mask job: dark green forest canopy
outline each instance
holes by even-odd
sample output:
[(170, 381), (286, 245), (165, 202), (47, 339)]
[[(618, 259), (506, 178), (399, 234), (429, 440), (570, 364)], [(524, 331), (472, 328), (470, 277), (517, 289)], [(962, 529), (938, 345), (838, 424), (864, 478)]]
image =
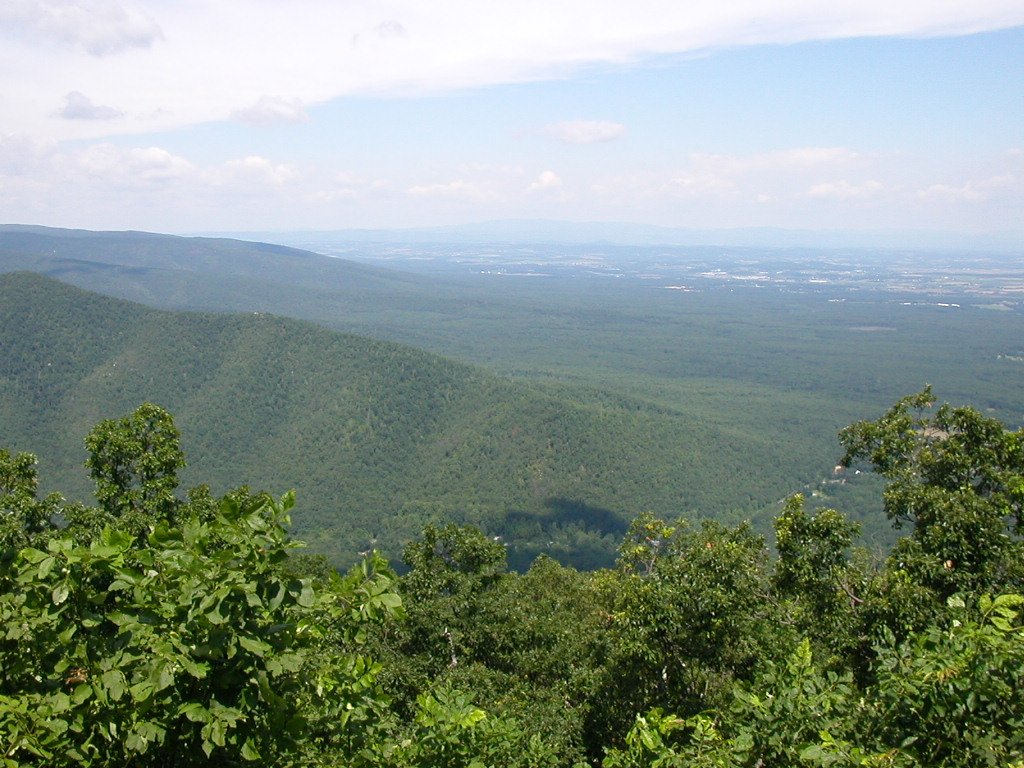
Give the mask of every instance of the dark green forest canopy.
[[(237, 483), (297, 489), (306, 506), (296, 517), (296, 531), (339, 562), (352, 562), (358, 551), (379, 547), (394, 554), (429, 521), (451, 520), (476, 523), (507, 540), (522, 564), (543, 550), (590, 568), (610, 563), (618, 539), (637, 509), (669, 514), (752, 509), (788, 492), (791, 481), (814, 457), (781, 447), (767, 436), (741, 436), (647, 402), (575, 389), (512, 382), (469, 366), (395, 344), (335, 333), (312, 325), (266, 315), (221, 316), (161, 312), (91, 294), (37, 276), (14, 273), (0, 278), (0, 323), (6, 351), (0, 364), (0, 424), (9, 445), (44, 456), (43, 482), (84, 498), (88, 485), (81, 467), (85, 456), (74, 440), (111, 409), (125, 411), (146, 398), (159, 402), (177, 414), (190, 462), (219, 493)], [(781, 469), (779, 476), (747, 471), (759, 459)]]
[(4, 766), (314, 765), (382, 768), (511, 766), (515, 768), (644, 768), (648, 766), (891, 766), (960, 768), (1019, 764), (1024, 757), (1024, 626), (1020, 623), (1024, 586), (1024, 435), (969, 407), (939, 406), (928, 389), (901, 400), (877, 420), (856, 422), (843, 432), (844, 464), (874, 470), (886, 478), (886, 512), (909, 530), (883, 563), (849, 549), (856, 526), (835, 510), (808, 511), (801, 496), (790, 497), (776, 522), (778, 557), (749, 526), (639, 516), (622, 538), (616, 568), (583, 573), (541, 556), (522, 576), (506, 571), (506, 546), (469, 525), (428, 526), (404, 551), (407, 574), (399, 578), (374, 554), (342, 577), (317, 558), (299, 555), (286, 530), (294, 500), (238, 489), (216, 499), (204, 485), (181, 490), (179, 434), (168, 411), (149, 403), (92, 427), (86, 440), (96, 505), (68, 504), (55, 494), (40, 499), (34, 456), (0, 450), (0, 760)]

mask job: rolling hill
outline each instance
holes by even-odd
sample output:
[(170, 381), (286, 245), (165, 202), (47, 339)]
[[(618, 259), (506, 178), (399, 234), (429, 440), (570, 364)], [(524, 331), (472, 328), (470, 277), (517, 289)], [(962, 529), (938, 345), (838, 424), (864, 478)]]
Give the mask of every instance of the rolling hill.
[[(0, 225), (0, 273), (26, 269), (93, 291), (162, 309), (280, 315), (312, 321), (326, 328), (408, 345), (471, 365), (461, 370), (489, 384), (489, 395), (467, 395), (465, 411), (445, 411), (446, 424), (461, 437), (437, 441), (447, 448), (433, 455), (421, 444), (397, 488), (375, 457), (372, 470), (302, 478), (309, 487), (330, 488), (309, 519), (345, 519), (348, 499), (368, 510), (367, 494), (405, 534), (430, 514), (485, 521), (496, 533), (513, 528), (543, 547), (587, 549), (600, 534), (586, 533), (578, 546), (546, 533), (558, 515), (620, 521), (640, 510), (713, 516), (744, 515), (766, 532), (782, 495), (797, 490), (815, 494), (811, 504), (835, 505), (863, 523), (867, 543), (883, 547), (893, 538), (881, 511), (880, 485), (868, 476), (839, 482), (828, 476), (838, 453), (836, 431), (857, 419), (875, 417), (897, 399), (930, 383), (942, 399), (975, 404), (1012, 426), (1024, 423), (1024, 376), (1020, 365), (1024, 318), (1019, 302), (979, 295), (929, 297), (869, 278), (854, 290), (815, 285), (765, 288), (754, 282), (709, 280), (695, 291), (666, 291), (663, 280), (609, 279), (607, 270), (589, 271), (587, 248), (525, 243), (507, 252), (489, 246), (378, 244), (371, 253), (411, 266), (436, 257), (469, 269), (417, 268), (415, 274), (279, 246), (214, 238), (186, 238), (135, 232), (97, 232)], [(566, 463), (556, 484), (545, 464), (502, 464), (500, 457), (520, 449), (541, 456), (536, 445), (507, 447), (552, 409), (558, 413), (524, 434), (539, 434), (562, 423), (603, 424), (587, 436), (586, 452), (621, 450), (619, 418), (631, 424), (624, 434), (636, 438), (614, 469), (598, 474), (585, 464), (574, 485)], [(816, 254), (724, 249), (672, 251), (654, 248), (634, 254), (648, 266), (688, 264), (702, 270), (789, 269), (797, 262), (811, 275), (820, 266), (863, 258), (866, 265), (896, 262), (934, 267), (927, 254)], [(131, 396), (110, 404), (95, 403), (68, 436), (75, 442), (94, 421), (147, 399), (162, 400), (187, 420), (208, 394), (189, 389), (214, 362), (204, 359), (175, 387), (133, 379)], [(425, 480), (421, 462), (450, 467), (454, 456), (467, 467), (486, 456), (485, 466), (507, 481), (476, 486), (478, 471), (468, 469), (464, 485)], [(246, 480), (266, 487), (298, 484), (279, 469), (281, 465), (248, 466)], [(476, 271), (472, 264), (520, 259), (526, 275)], [(525, 465), (552, 486), (534, 496), (523, 495)], [(284, 432), (273, 409), (260, 418), (269, 445)], [(326, 530), (324, 550), (336, 551), (337, 525), (315, 522), (306, 531)], [(365, 526), (345, 540), (346, 552), (377, 534)], [(567, 461), (579, 447), (567, 442), (543, 461)], [(151, 349), (146, 367), (161, 371), (164, 346)], [(24, 429), (28, 400), (6, 412)], [(199, 449), (213, 432), (193, 432), (190, 422), (184, 432)], [(603, 255), (604, 263), (631, 256), (627, 247)], [(578, 267), (531, 277), (555, 262)], [(219, 483), (237, 482), (220, 458)], [(357, 243), (341, 250), (355, 258), (369, 252)], [(293, 417), (305, 435), (312, 434), (302, 414)], [(318, 370), (319, 361), (303, 360), (308, 371)], [(211, 443), (202, 460), (219, 455)], [(369, 458), (346, 458), (352, 468)], [(453, 440), (466, 451), (447, 452)], [(231, 360), (253, 359), (252, 351)]]
[[(329, 331), (313, 324), (259, 313), (228, 315), (165, 312), (91, 293), (34, 274), (13, 273), (0, 276), (0, 324), (4, 353), (0, 360), (0, 444), (12, 450), (29, 450), (40, 456), (42, 484), (88, 498), (83, 452), (72, 449), (101, 418), (122, 415), (148, 399), (174, 413), (189, 461), (185, 485), (208, 481), (218, 493), (241, 484), (278, 493), (293, 487), (299, 492), (294, 532), (340, 564), (351, 562), (359, 551), (378, 546), (393, 557), (428, 521), (470, 521), (507, 540), (512, 562), (523, 565), (541, 551), (585, 567), (607, 564), (627, 523), (637, 512), (724, 516), (783, 496), (812, 457), (793, 447), (781, 448), (769, 434), (754, 440), (646, 402), (577, 387), (534, 386), (402, 345)], [(767, 454), (780, 470), (768, 476), (747, 470)]]

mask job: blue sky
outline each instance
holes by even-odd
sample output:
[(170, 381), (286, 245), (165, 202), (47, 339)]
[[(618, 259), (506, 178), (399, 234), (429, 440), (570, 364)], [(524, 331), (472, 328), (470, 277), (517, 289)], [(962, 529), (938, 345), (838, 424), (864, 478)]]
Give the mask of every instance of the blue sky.
[(133, 228), (172, 232), (426, 226), (509, 218), (623, 221), (705, 229), (759, 226), (830, 230), (947, 230), (962, 233), (1022, 232), (1024, 210), (1024, 3), (1005, 1), (902, 3), (791, 0), (719, 2), (577, 2), (439, 3), (224, 0), (178, 4), (108, 0), (19, 0), (0, 9), (0, 221), (111, 229)]

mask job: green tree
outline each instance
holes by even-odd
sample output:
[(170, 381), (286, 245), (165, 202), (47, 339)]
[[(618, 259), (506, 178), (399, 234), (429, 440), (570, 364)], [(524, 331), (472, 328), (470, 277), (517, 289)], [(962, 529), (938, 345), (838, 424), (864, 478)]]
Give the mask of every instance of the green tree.
[[(693, 528), (683, 519), (672, 525), (642, 516), (627, 536), (617, 583), (608, 586), (615, 594), (611, 617), (609, 658), (603, 668), (604, 678), (589, 726), (606, 741), (622, 737), (636, 713), (658, 707), (686, 718), (706, 709), (723, 706), (729, 701), (734, 680), (749, 679), (759, 665), (793, 642), (792, 630), (783, 624), (771, 581), (770, 558), (763, 537), (753, 533), (747, 523), (732, 528), (708, 520)], [(651, 530), (660, 536), (652, 540)]]
[(7, 449), (0, 449), (0, 550), (16, 550), (28, 545), (41, 535), (53, 529), (53, 520), (64, 501), (60, 494), (53, 493), (42, 499), (38, 498), (37, 458), (30, 453), (19, 453), (13, 456)]
[(400, 711), (411, 716), (417, 696), (441, 679), (446, 679), (456, 672), (461, 678), (475, 662), (476, 635), (480, 626), (480, 612), (496, 584), (506, 576), (504, 546), (472, 527), (452, 525), (442, 527), (426, 526), (421, 538), (407, 545), (403, 560), (409, 570), (400, 580), (399, 589), (408, 608), (403, 621), (385, 624), (377, 634), (376, 641), (384, 666), (382, 681), (395, 696)]
[(244, 504), (225, 499), (213, 521), (185, 520), (179, 528), (161, 521), (140, 548), (132, 535), (108, 528), (89, 546), (80, 546), (70, 537), (53, 537), (45, 550), (27, 548), (4, 569), (0, 621), (5, 630), (0, 647), (0, 733), (8, 765), (197, 765), (262, 760), (275, 764), (310, 747), (311, 721), (332, 720), (334, 731), (317, 734), (322, 743), (345, 742), (344, 725), (376, 705), (374, 682), (377, 666), (360, 651), (362, 640), (355, 628), (394, 610), (400, 603), (387, 570), (332, 581), (317, 592), (308, 581), (286, 579), (280, 571), (291, 546), (286, 533), (290, 495), (278, 502), (261, 495)]
[(856, 609), (863, 601), (864, 582), (869, 574), (851, 563), (848, 557), (853, 538), (859, 533), (859, 526), (847, 520), (843, 514), (833, 509), (823, 509), (810, 514), (805, 509), (803, 495), (797, 494), (787, 500), (782, 511), (775, 519), (776, 547), (778, 555), (773, 578), (774, 586), (781, 597), (789, 600), (801, 634), (814, 638), (818, 648), (827, 648), (842, 652), (855, 641), (852, 636), (856, 627)]
[(178, 484), (177, 471), (185, 466), (184, 455), (179, 446), (179, 433), (170, 414), (158, 405), (144, 403), (128, 416), (103, 421), (90, 432), (85, 441), (89, 455), (86, 464), (95, 483), (95, 497), (100, 506), (108, 515), (119, 520), (120, 527), (142, 534), (157, 520), (167, 519), (172, 521), (181, 503), (174, 494)]
[(743, 764), (749, 750), (748, 744), (731, 740), (722, 734), (711, 717), (700, 713), (685, 719), (662, 711), (659, 707), (637, 716), (621, 747), (611, 747), (601, 765), (605, 768), (731, 768)]
[[(185, 464), (171, 416), (146, 403), (126, 418), (101, 422), (86, 439), (100, 507), (64, 506), (56, 495), (37, 501), (34, 456), (0, 452), (0, 510), (3, 514), (6, 553), (0, 567), (0, 765), (191, 765), (307, 761), (315, 754), (351, 754), (364, 747), (384, 708), (375, 680), (380, 667), (366, 654), (367, 627), (401, 611), (395, 576), (376, 555), (343, 577), (332, 571), (320, 572), (317, 586), (297, 572), (288, 555), (296, 546), (286, 534), (293, 494), (278, 500), (240, 488), (217, 501), (203, 485), (190, 491), (186, 502), (175, 497), (176, 471)], [(50, 521), (59, 511), (69, 524), (60, 529)]]
[(561, 765), (556, 754), (546, 743), (541, 733), (526, 733), (513, 718), (491, 714), (474, 705), (466, 693), (440, 688), (418, 696), (413, 717), (409, 723), (384, 734), (344, 765), (348, 768), (424, 768), (483, 768), (487, 766), (501, 766), (505, 768), (556, 768)]
[(911, 525), (911, 535), (898, 543), (890, 561), (908, 572), (914, 581), (935, 591), (940, 603), (956, 592), (1018, 591), (1024, 583), (1024, 548), (1020, 536), (1024, 529), (1024, 430), (1012, 431), (970, 407), (955, 407), (945, 404), (933, 410), (934, 400), (930, 387), (900, 400), (880, 420), (857, 422), (839, 433), (846, 450), (842, 463), (848, 466), (863, 458), (889, 481), (884, 492), (885, 510), (897, 527)]
[(891, 750), (898, 747), (914, 766), (962, 766), (1019, 765), (1024, 758), (1024, 699), (1019, 695), (1024, 686), (1024, 628), (1018, 618), (1024, 597), (1012, 593), (993, 598), (984, 594), (973, 611), (958, 598), (949, 599), (947, 622), (931, 626), (898, 644), (890, 637), (880, 645), (874, 670), (878, 681), (868, 690), (869, 716), (861, 723), (860, 731), (869, 748)]

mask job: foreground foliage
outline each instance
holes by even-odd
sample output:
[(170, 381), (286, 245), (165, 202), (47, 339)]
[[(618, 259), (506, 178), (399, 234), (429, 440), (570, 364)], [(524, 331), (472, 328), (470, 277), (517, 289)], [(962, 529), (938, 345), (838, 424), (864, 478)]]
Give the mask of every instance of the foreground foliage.
[(584, 573), (541, 557), (522, 575), (508, 571), (504, 542), (465, 525), (430, 526), (406, 548), (401, 578), (374, 554), (342, 577), (316, 557), (298, 556), (287, 534), (291, 493), (279, 500), (240, 488), (217, 500), (202, 485), (178, 496), (176, 474), (184, 463), (170, 414), (151, 404), (97, 426), (86, 439), (98, 506), (67, 504), (57, 494), (38, 499), (34, 457), (0, 450), (0, 762), (5, 765), (143, 765), (243, 764), (424, 767), (687, 766), (1010, 766), (1024, 760), (1024, 645), (1021, 519), (1024, 496), (1024, 436), (968, 408), (935, 407), (927, 390), (899, 402), (878, 421), (856, 423), (842, 433), (847, 466), (863, 462), (889, 479), (884, 502), (892, 520), (911, 529), (883, 563), (850, 549), (857, 528), (836, 510), (807, 510), (799, 495), (788, 500), (776, 521), (776, 556), (749, 526), (638, 516), (622, 541), (617, 568)]

